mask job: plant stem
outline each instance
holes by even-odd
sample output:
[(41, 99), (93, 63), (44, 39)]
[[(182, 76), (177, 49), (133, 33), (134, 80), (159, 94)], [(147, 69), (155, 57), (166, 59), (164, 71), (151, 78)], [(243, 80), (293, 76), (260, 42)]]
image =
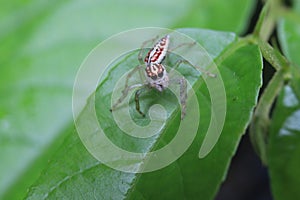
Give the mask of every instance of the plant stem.
[(276, 98), (284, 85), (284, 81), (290, 77), (291, 69), (290, 64), (288, 61), (281, 53), (278, 49), (275, 49), (267, 42), (276, 24), (277, 16), (282, 11), (281, 4), (280, 0), (268, 0), (263, 9), (259, 17), (258, 21), (252, 34), (253, 38), (258, 45), (260, 49), (265, 60), (267, 61), (275, 68), (276, 72), (268, 84), (260, 98), (257, 106), (253, 116), (252, 122), (250, 126), (250, 137), (253, 145), (258, 154), (262, 160), (263, 164), (267, 165), (267, 143), (270, 120), (270, 114), (271, 108)]
[(261, 97), (254, 114), (250, 128), (250, 136), (252, 143), (254, 147), (261, 159), (263, 163), (263, 164), (267, 165), (267, 137), (269, 128), (270, 118), (269, 116), (271, 108), (272, 105), (280, 91), (283, 85), (284, 81), (283, 75), (284, 75), (282, 70), (278, 70), (275, 74), (269, 83), (267, 87)]
[(254, 29), (253, 34), (255, 37), (259, 38), (261, 30), (262, 30), (263, 24), (266, 17), (267, 10), (269, 9), (269, 0), (264, 6), (260, 14), (257, 22)]
[(274, 29), (276, 21), (276, 15), (278, 12), (280, 5), (280, 1), (278, 0), (268, 0), (264, 6), (259, 16), (259, 18), (254, 29), (253, 34), (254, 37), (259, 38), (264, 41), (268, 41), (268, 40)]
[(258, 39), (258, 44), (262, 53), (263, 57), (278, 71), (278, 70), (282, 69), (285, 71), (287, 71), (289, 67), (289, 63), (287, 59), (276, 49), (275, 49), (268, 43), (260, 39)]

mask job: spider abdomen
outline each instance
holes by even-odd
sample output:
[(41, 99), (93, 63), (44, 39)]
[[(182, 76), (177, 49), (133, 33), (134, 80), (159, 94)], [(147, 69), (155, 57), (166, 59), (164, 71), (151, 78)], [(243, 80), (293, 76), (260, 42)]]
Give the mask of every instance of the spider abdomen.
[(166, 55), (169, 44), (169, 35), (166, 35), (166, 36), (160, 39), (155, 45), (148, 53), (144, 60), (146, 64), (146, 65), (150, 65), (152, 63), (160, 64), (164, 59)]

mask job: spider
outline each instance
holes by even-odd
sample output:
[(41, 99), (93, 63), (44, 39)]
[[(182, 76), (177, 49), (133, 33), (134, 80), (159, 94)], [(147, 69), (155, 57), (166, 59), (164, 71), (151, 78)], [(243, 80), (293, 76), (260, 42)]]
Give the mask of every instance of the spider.
[[(117, 101), (110, 109), (111, 112), (125, 99), (129, 91), (133, 89), (138, 88), (135, 93), (135, 101), (136, 109), (138, 113), (145, 117), (145, 114), (141, 111), (140, 106), (140, 102), (139, 98), (142, 92), (146, 89), (153, 88), (161, 92), (168, 88), (169, 84), (174, 82), (180, 85), (180, 101), (182, 109), (181, 112), (181, 120), (183, 120), (186, 114), (187, 87), (187, 83), (185, 78), (175, 78), (170, 80), (168, 72), (167, 73), (166, 68), (162, 63), (165, 58), (168, 51), (170, 40), (170, 35), (166, 35), (158, 40), (152, 49), (150, 49), (144, 59), (142, 59), (142, 54), (145, 44), (151, 41), (155, 41), (157, 37), (153, 39), (144, 42), (140, 51), (138, 55), (138, 59), (141, 64), (136, 67), (127, 75), (126, 79), (125, 86), (122, 92), (122, 95)], [(129, 86), (128, 83), (129, 80), (134, 73), (141, 69), (141, 68), (145, 63), (146, 67), (144, 73), (145, 74), (146, 82), (140, 84), (136, 84)], [(176, 69), (181, 63), (185, 63), (191, 65), (193, 65), (185, 60), (178, 60), (175, 64), (172, 70)], [(204, 72), (210, 76), (215, 77), (215, 75), (208, 72)], [(184, 45), (186, 45), (182, 44), (174, 48), (175, 49)]]

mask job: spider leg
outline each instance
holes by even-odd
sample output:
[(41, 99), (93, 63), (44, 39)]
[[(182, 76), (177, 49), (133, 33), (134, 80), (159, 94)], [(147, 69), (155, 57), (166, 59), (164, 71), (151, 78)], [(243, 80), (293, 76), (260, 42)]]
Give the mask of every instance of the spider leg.
[(184, 46), (188, 46), (188, 47), (196, 44), (196, 41), (192, 42), (188, 42), (182, 43), (174, 47), (173, 48), (168, 50), (168, 52), (171, 52), (175, 50)]
[(135, 88), (141, 87), (144, 85), (142, 84), (136, 84), (129, 86), (125, 87), (125, 88), (122, 92), (122, 96), (118, 99), (116, 103), (114, 104), (113, 105), (110, 110), (112, 112), (121, 102), (122, 104), (122, 102), (127, 96), (129, 91)]
[[(201, 72), (207, 75), (208, 76), (215, 78), (216, 76), (216, 75), (198, 66), (195, 66), (188, 61), (186, 60), (178, 60), (175, 64), (173, 68), (173, 70), (177, 68), (180, 64), (184, 63), (196, 68), (197, 69)], [(174, 47), (173, 48), (168, 50), (168, 52), (171, 52), (179, 48), (186, 46), (188, 46), (188, 47), (196, 44), (197, 42), (195, 41), (193, 42), (188, 42), (180, 44)]]
[[(142, 65), (137, 65), (139, 66), (136, 66), (133, 70), (129, 72), (126, 78), (124, 89), (122, 92), (123, 94), (126, 89), (127, 87), (128, 89), (128, 83), (130, 79), (133, 75), (135, 73), (138, 71), (142, 71), (141, 70)], [(141, 73), (138, 74), (141, 76)]]
[(197, 69), (201, 72), (205, 74), (210, 77), (215, 78), (216, 76), (216, 74), (214, 74), (198, 66), (195, 66), (188, 61), (186, 60), (178, 60), (175, 64), (171, 71), (171, 72), (177, 68), (178, 68), (180, 64), (185, 63), (183, 64), (187, 64)]
[(143, 58), (142, 55), (145, 49), (145, 46), (149, 43), (153, 43), (157, 40), (159, 36), (157, 34), (157, 36), (151, 39), (147, 40), (142, 43), (141, 48), (138, 55), (138, 59), (140, 63), (140, 64), (144, 64)]
[(185, 78), (183, 77), (181, 78), (175, 78), (171, 80), (173, 82), (179, 84), (180, 88), (180, 102), (182, 110), (181, 111), (181, 120), (183, 120), (186, 114), (186, 109), (187, 93), (187, 82)]
[(137, 112), (143, 116), (144, 118), (145, 116), (145, 115), (140, 109), (140, 105), (139, 98), (141, 93), (145, 90), (146, 86), (145, 84), (144, 86), (139, 89), (135, 92), (135, 100), (136, 108)]
[(133, 75), (135, 73), (139, 70), (140, 72), (141, 66), (142, 65), (137, 65), (139, 66), (136, 66), (133, 70), (129, 72), (126, 78), (125, 83), (124, 89), (122, 91), (122, 95), (117, 101), (111, 108), (110, 111), (112, 111), (125, 99), (128, 94), (128, 92), (132, 89), (142, 86), (144, 84), (137, 84), (129, 86), (128, 83), (130, 79)]
[(186, 78), (182, 78), (179, 80), (180, 88), (180, 100), (182, 108), (181, 115), (181, 119), (182, 121), (185, 116), (186, 112), (186, 108), (187, 92), (187, 83), (185, 79)]

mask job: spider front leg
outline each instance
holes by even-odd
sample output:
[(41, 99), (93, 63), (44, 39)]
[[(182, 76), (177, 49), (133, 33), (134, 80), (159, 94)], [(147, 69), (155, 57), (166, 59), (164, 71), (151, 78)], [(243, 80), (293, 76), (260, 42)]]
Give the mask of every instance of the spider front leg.
[(135, 93), (135, 99), (136, 109), (139, 114), (141, 114), (144, 118), (145, 116), (145, 115), (140, 109), (140, 103), (139, 99), (140, 95), (145, 89), (147, 85), (144, 85), (142, 88), (138, 89)]
[(118, 99), (116, 103), (114, 104), (113, 105), (110, 110), (111, 112), (116, 109), (116, 108), (119, 104), (123, 102), (123, 101), (127, 96), (129, 91), (136, 88), (141, 87), (144, 85), (142, 84), (134, 84), (136, 85), (132, 85), (125, 88), (122, 92), (122, 96)]
[(135, 88), (143, 86), (143, 84), (136, 84), (129, 86), (128, 84), (129, 80), (133, 75), (135, 73), (142, 68), (141, 67), (140, 65), (136, 67), (130, 72), (129, 72), (126, 78), (124, 89), (122, 91), (122, 96), (118, 99), (116, 103), (114, 104), (113, 105), (110, 110), (112, 112), (127, 96), (129, 91)]

